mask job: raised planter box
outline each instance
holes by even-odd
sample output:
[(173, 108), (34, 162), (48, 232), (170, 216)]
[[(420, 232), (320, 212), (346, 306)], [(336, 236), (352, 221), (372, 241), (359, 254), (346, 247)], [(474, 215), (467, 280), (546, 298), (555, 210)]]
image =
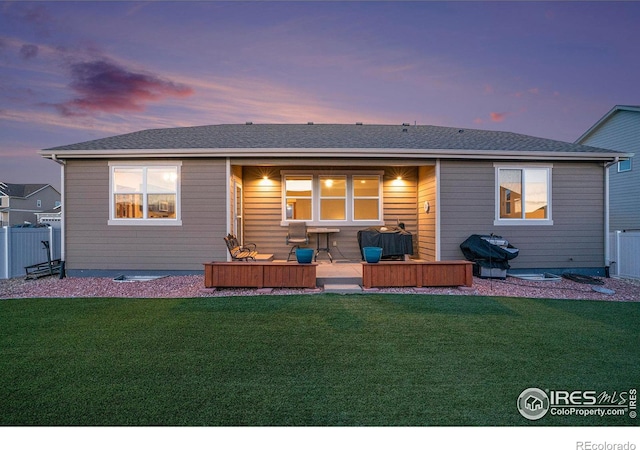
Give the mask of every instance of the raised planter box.
[(423, 261), (383, 261), (376, 263), (371, 263), (362, 262), (363, 287), (367, 288), (378, 287), (430, 287), (453, 286), (472, 286), (473, 278), (472, 272), (473, 262), (460, 260), (431, 262)]
[(215, 262), (205, 263), (205, 288), (220, 287), (254, 287), (258, 288), (275, 287), (304, 288), (316, 288), (316, 264), (299, 264), (295, 262)]

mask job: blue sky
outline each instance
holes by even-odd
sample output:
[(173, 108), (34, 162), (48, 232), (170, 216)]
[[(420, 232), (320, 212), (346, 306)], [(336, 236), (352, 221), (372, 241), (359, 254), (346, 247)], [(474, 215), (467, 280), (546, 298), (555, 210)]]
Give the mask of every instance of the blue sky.
[(479, 1), (309, 2), (123, 1), (39, 2), (0, 2), (0, 182), (59, 184), (60, 171), (57, 164), (39, 157), (36, 150), (150, 128), (250, 122), (259, 123), (411, 123), (510, 131), (572, 142), (616, 104), (640, 105), (639, 2), (487, 2)]

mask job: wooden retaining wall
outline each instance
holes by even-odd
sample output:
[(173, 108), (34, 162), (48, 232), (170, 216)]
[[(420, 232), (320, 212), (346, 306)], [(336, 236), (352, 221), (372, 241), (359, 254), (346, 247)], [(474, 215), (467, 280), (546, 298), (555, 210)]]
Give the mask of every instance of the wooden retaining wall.
[(316, 263), (306, 264), (300, 264), (296, 262), (211, 262), (205, 264), (205, 288), (220, 287), (254, 287), (258, 288), (271, 287), (306, 288), (316, 288)]
[(362, 262), (363, 288), (382, 287), (427, 287), (450, 286), (472, 286), (473, 278), (472, 271), (473, 263), (469, 261), (456, 260), (452, 261), (403, 261), (399, 262), (389, 261), (383, 261), (376, 263), (370, 263)]

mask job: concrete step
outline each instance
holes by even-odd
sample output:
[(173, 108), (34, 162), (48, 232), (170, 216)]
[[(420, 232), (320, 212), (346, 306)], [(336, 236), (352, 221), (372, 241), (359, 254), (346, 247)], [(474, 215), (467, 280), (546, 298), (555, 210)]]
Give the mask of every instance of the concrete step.
[(324, 292), (327, 293), (352, 294), (353, 293), (362, 293), (362, 289), (360, 285), (356, 284), (340, 284), (333, 283), (329, 284), (324, 284)]
[(334, 284), (343, 285), (362, 285), (362, 277), (355, 277), (357, 276), (349, 277), (326, 277), (318, 276), (316, 279), (316, 286), (322, 286)]

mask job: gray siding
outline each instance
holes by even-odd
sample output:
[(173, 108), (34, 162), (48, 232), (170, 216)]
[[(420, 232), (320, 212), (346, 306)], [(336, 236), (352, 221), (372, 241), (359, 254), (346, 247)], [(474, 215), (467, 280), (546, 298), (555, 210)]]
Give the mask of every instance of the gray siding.
[[(18, 198), (14, 197), (7, 200), (10, 206), (8, 223), (3, 223), (2, 226), (10, 226), (22, 224), (25, 222), (37, 223), (37, 218), (36, 213), (43, 212), (54, 208), (56, 203), (62, 200), (59, 193), (52, 186), (48, 186), (24, 198)], [(36, 205), (39, 199), (41, 202), (41, 206)]]
[[(280, 225), (282, 216), (281, 183), (280, 171), (284, 167), (261, 167), (245, 166), (243, 170), (245, 242), (257, 243), (259, 252), (274, 254), (274, 259), (286, 259), (289, 249), (285, 242), (288, 227)], [(394, 186), (393, 182), (397, 175), (387, 168), (383, 180), (383, 189), (384, 203), (383, 216), (386, 224), (394, 225), (398, 222), (404, 222), (407, 230), (417, 236), (418, 229), (417, 204), (417, 168), (402, 168), (403, 186)], [(340, 232), (330, 236), (330, 246), (334, 240), (338, 246), (331, 249), (332, 257), (340, 259), (361, 260), (357, 239), (357, 231), (367, 227), (363, 226), (339, 226)], [(309, 246), (316, 247), (316, 238), (313, 234)], [(267, 171), (269, 176), (269, 183), (263, 183), (263, 177)], [(417, 252), (417, 239), (414, 238), (414, 252)], [(385, 169), (371, 167), (370, 170), (381, 170)], [(323, 167), (314, 167), (313, 170), (319, 170)], [(297, 169), (289, 166), (285, 169)]]
[(208, 160), (184, 160), (181, 171), (181, 204), (182, 226), (111, 226), (107, 224), (109, 212), (109, 169), (107, 160), (69, 160), (66, 167), (65, 190), (66, 266), (68, 270), (124, 270), (201, 271), (203, 262), (215, 260), (226, 261), (226, 247), (222, 238), (226, 232), (226, 177), (224, 160)]
[(567, 268), (602, 268), (604, 264), (604, 172), (602, 166), (596, 163), (553, 163), (552, 176), (552, 215), (554, 224), (550, 226), (494, 226), (495, 202), (495, 171), (493, 162), (443, 161), (441, 165), (440, 178), (441, 260), (463, 258), (459, 246), (470, 234), (487, 234), (494, 233), (503, 237), (520, 249), (520, 255), (511, 262), (512, 269)]
[(640, 168), (638, 164), (640, 152), (640, 113), (633, 111), (618, 111), (581, 143), (608, 149), (633, 153), (637, 155), (632, 160), (632, 171), (618, 172), (618, 166), (614, 165), (609, 169), (610, 181), (610, 230), (623, 230), (640, 229)]

